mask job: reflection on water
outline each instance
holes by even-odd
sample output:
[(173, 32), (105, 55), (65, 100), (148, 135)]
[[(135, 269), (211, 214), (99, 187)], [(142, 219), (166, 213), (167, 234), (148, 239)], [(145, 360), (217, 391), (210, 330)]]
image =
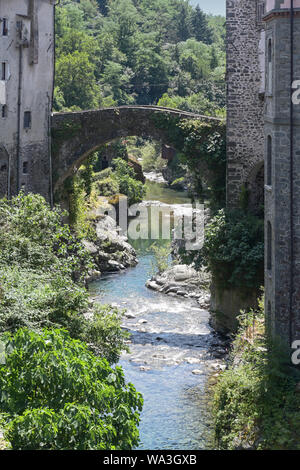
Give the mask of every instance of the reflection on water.
[[(151, 273), (153, 254), (141, 244), (138, 248), (138, 257), (140, 261), (137, 267), (118, 274), (107, 275), (101, 280), (91, 284), (90, 290), (92, 296), (97, 298), (101, 303), (111, 303), (127, 310), (124, 326), (132, 334), (129, 354), (123, 354), (120, 363), (124, 369), (127, 380), (132, 382), (144, 397), (144, 408), (142, 413), (140, 427), (141, 443), (139, 449), (205, 449), (208, 445), (209, 417), (205, 391), (211, 358), (207, 355), (207, 350), (214, 340), (208, 322), (208, 312), (200, 309), (198, 304), (194, 300), (168, 296), (151, 291), (144, 286)], [(151, 183), (151, 194), (148, 190), (149, 199), (154, 199), (152, 191), (157, 191), (159, 199), (167, 203), (172, 190), (165, 189), (155, 183)], [(175, 202), (188, 202), (186, 196), (175, 192)], [(192, 373), (197, 369), (197, 375)]]

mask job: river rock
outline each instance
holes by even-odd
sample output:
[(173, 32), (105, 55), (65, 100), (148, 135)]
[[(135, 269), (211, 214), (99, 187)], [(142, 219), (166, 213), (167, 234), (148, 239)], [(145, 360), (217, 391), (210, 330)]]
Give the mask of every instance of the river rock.
[(203, 375), (204, 372), (202, 370), (196, 369), (192, 371), (192, 374), (195, 375)]
[(89, 273), (88, 274), (85, 279), (87, 283), (95, 281), (101, 278), (101, 272), (98, 270), (91, 270), (87, 272)]
[(200, 359), (191, 357), (187, 358), (186, 357), (186, 362), (189, 364), (197, 364), (201, 362)]
[[(132, 266), (136, 266), (138, 262), (135, 251), (125, 236), (120, 235), (120, 229), (113, 218), (107, 215), (100, 215), (98, 214), (95, 220), (95, 229), (97, 237), (95, 241), (85, 240), (82, 243), (86, 251), (91, 254), (97, 267), (101, 273), (108, 272), (116, 272)], [(87, 276), (87, 281), (94, 280), (94, 277)]]
[(137, 316), (129, 312), (125, 312), (124, 316), (128, 319), (135, 319), (136, 317)]
[(140, 370), (143, 371), (149, 371), (152, 369), (148, 366), (140, 366)]
[(147, 288), (169, 295), (175, 295), (197, 299), (200, 305), (204, 308), (208, 308), (209, 297), (209, 293), (203, 289), (207, 284), (207, 279), (203, 273), (204, 272), (198, 272), (192, 267), (184, 264), (180, 264), (172, 267), (162, 273), (158, 273), (145, 283)]

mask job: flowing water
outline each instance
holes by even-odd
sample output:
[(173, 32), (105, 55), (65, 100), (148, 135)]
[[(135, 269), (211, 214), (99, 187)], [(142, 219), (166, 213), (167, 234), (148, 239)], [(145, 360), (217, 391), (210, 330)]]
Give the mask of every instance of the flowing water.
[[(141, 442), (139, 448), (151, 450), (164, 449), (182, 449), (186, 450), (205, 449), (209, 447), (210, 423), (207, 384), (212, 371), (211, 366), (214, 361), (208, 352), (217, 340), (208, 323), (209, 317), (208, 312), (200, 308), (195, 300), (169, 296), (152, 291), (145, 287), (145, 282), (152, 274), (154, 255), (149, 248), (149, 243), (135, 243), (139, 260), (137, 267), (115, 274), (110, 274), (91, 284), (90, 290), (92, 296), (102, 303), (109, 303), (127, 310), (124, 326), (131, 334), (130, 354), (123, 354), (120, 361), (126, 376), (144, 396), (144, 408), (141, 416), (140, 431)], [(186, 195), (157, 184), (148, 182), (146, 200), (157, 200), (166, 203), (180, 204), (189, 202)]]

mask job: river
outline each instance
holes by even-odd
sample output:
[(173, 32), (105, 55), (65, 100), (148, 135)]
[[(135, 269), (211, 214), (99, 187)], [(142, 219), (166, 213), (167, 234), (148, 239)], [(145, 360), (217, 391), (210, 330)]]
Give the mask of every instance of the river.
[[(151, 450), (164, 449), (180, 449), (187, 450), (206, 449), (210, 447), (210, 427), (211, 421), (209, 401), (208, 386), (216, 360), (209, 353), (217, 339), (209, 324), (209, 313), (200, 308), (195, 300), (169, 296), (151, 291), (145, 287), (145, 281), (152, 275), (154, 255), (149, 248), (150, 243), (132, 242), (137, 251), (139, 262), (138, 266), (120, 273), (106, 275), (90, 285), (91, 295), (102, 303), (109, 303), (127, 310), (124, 327), (131, 332), (130, 353), (121, 355), (120, 364), (124, 370), (126, 377), (144, 395), (144, 408), (141, 416), (140, 431), (141, 442), (139, 448)], [(181, 204), (189, 202), (186, 194), (174, 191), (160, 184), (147, 182), (147, 192), (145, 200), (155, 200), (170, 204)]]

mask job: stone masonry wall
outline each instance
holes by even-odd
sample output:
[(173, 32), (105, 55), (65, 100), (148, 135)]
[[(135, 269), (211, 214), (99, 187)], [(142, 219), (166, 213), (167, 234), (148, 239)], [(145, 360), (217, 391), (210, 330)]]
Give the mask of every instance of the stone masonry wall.
[[(232, 208), (238, 205), (242, 185), (246, 184), (250, 191), (250, 202), (255, 205), (256, 196), (251, 197), (251, 193), (255, 193), (256, 175), (261, 170), (264, 157), (263, 111), (264, 105), (263, 97), (264, 89), (264, 27), (261, 19), (263, 2), (255, 0), (227, 0), (227, 121), (227, 205)], [(258, 191), (257, 199), (261, 199), (261, 191)]]
[[(265, 288), (265, 308), (267, 313), (268, 325), (273, 336), (280, 337), (286, 345), (291, 345), (292, 340), (300, 340), (300, 184), (300, 105), (294, 105), (293, 128), (293, 162), (291, 158), (291, 130), (290, 121), (291, 99), (291, 62), (290, 19), (288, 14), (277, 14), (269, 17), (266, 23), (266, 41), (271, 44), (271, 58), (272, 62), (270, 82), (271, 86), (266, 96), (265, 118), (266, 154), (266, 179), (270, 167), (271, 179), (265, 187)], [(294, 75), (293, 80), (300, 80), (300, 12), (296, 12), (294, 20)], [(268, 139), (271, 139), (271, 158), (268, 166)]]
[[(54, 0), (0, 0), (0, 65), (3, 69), (4, 62), (6, 73), (0, 77), (0, 197), (5, 195), (12, 196), (22, 189), (26, 192), (32, 191), (41, 194), (49, 200), (50, 194), (51, 165), (49, 151), (49, 121), (52, 98), (54, 72)], [(7, 24), (6, 31), (3, 31), (3, 24)]]

